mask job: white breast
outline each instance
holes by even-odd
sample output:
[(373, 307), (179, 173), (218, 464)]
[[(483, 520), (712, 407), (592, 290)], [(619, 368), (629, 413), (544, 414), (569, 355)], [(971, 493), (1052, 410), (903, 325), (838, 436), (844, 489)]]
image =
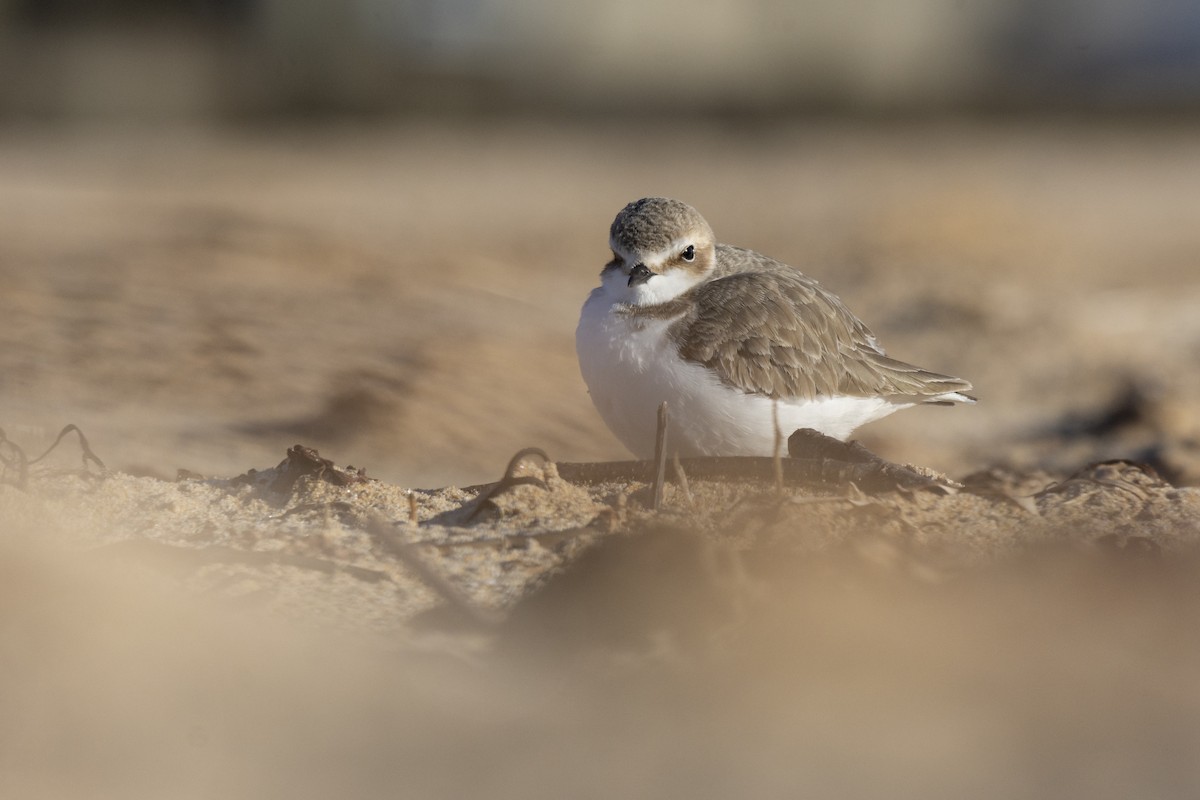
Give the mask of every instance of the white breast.
[[(704, 366), (681, 359), (667, 333), (671, 320), (643, 320), (616, 313), (610, 296), (601, 287), (593, 291), (584, 305), (576, 334), (576, 344), (581, 372), (598, 412), (618, 439), (639, 458), (653, 457), (658, 405), (665, 400), (670, 406), (668, 450), (681, 456), (712, 455), (772, 455), (775, 443), (774, 400), (761, 395), (750, 394), (725, 385)], [(777, 407), (779, 426), (785, 439), (792, 432), (805, 426), (843, 440), (859, 426), (911, 405), (883, 398), (827, 397), (814, 400), (779, 400)]]

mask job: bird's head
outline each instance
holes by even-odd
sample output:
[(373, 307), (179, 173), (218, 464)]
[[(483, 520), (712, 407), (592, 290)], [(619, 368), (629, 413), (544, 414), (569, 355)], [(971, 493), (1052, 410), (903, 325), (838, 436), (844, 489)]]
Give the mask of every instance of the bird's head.
[(610, 229), (610, 246), (613, 256), (600, 275), (605, 289), (614, 300), (638, 306), (657, 305), (674, 299), (710, 276), (715, 266), (715, 241), (710, 226), (694, 208), (680, 201), (650, 196), (630, 203), (617, 214)]

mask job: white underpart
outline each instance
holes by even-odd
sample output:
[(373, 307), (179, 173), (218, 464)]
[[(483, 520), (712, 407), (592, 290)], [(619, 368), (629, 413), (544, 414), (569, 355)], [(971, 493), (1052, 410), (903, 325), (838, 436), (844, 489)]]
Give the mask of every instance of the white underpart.
[[(653, 457), (658, 406), (663, 400), (669, 402), (668, 450), (681, 456), (714, 455), (773, 455), (775, 444), (774, 401), (766, 396), (747, 393), (722, 383), (716, 375), (701, 365), (681, 359), (666, 332), (671, 320), (640, 321), (615, 312), (612, 290), (620, 287), (606, 285), (594, 290), (584, 305), (575, 338), (581, 371), (595, 406), (610, 429), (625, 446), (641, 459)], [(831, 396), (810, 400), (778, 400), (778, 423), (784, 439), (799, 428), (811, 428), (844, 441), (857, 427), (916, 404), (908, 398)]]
[(924, 398), (920, 402), (931, 403), (947, 402), (973, 405), (978, 401), (973, 397), (957, 392), (950, 392)]

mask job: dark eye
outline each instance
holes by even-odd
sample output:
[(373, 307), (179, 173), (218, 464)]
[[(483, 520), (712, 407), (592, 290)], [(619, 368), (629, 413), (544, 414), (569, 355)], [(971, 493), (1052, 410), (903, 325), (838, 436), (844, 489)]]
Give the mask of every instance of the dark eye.
[(695, 256), (695, 249), (693, 245), (688, 245), (684, 250), (681, 255), (684, 260), (690, 262), (694, 260)]

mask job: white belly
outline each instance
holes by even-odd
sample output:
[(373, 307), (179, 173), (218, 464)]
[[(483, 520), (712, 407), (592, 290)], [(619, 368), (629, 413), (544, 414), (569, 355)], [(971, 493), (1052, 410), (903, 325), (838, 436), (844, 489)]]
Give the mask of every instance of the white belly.
[[(703, 366), (680, 359), (666, 332), (670, 322), (657, 320), (642, 322), (612, 313), (611, 301), (597, 288), (584, 305), (575, 338), (581, 372), (596, 409), (617, 438), (639, 458), (653, 458), (658, 405), (665, 400), (669, 403), (668, 451), (682, 456), (715, 455), (773, 455), (775, 441), (774, 400), (729, 387)], [(883, 398), (825, 397), (814, 400), (780, 400), (777, 404), (779, 428), (785, 438), (797, 429), (808, 427), (842, 440), (859, 426), (911, 405)]]

